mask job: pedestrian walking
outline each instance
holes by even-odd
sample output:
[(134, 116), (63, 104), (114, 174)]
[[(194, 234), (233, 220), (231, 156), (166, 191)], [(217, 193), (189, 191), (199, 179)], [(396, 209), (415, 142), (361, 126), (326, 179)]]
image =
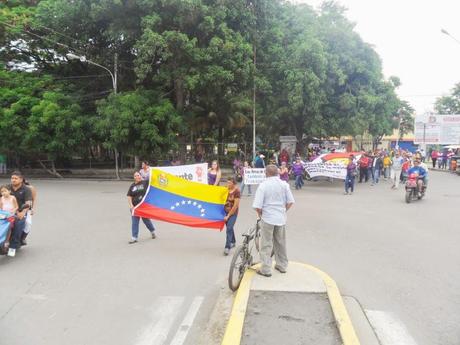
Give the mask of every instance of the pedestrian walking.
[(352, 195), (354, 191), (355, 178), (357, 173), (357, 166), (354, 161), (355, 158), (354, 155), (350, 155), (348, 164), (346, 168), (345, 189), (345, 195), (349, 195), (348, 194)]
[(383, 166), (383, 161), (381, 155), (381, 153), (374, 158), (372, 165), (372, 173), (373, 181), (372, 185), (377, 184), (378, 184), (380, 176)]
[(434, 170), (436, 168), (436, 164), (438, 157), (438, 152), (437, 150), (433, 150), (431, 154), (432, 166)]
[(384, 177), (384, 178), (386, 181), (389, 177), (390, 179), (391, 162), (391, 159), (389, 155), (387, 154), (386, 153), (383, 159)]
[(127, 195), (132, 220), (131, 235), (132, 237), (128, 244), (133, 244), (138, 242), (139, 228), (139, 224), (141, 219), (147, 228), (150, 232), (152, 239), (156, 239), (155, 229), (153, 224), (151, 220), (147, 218), (143, 218), (136, 216), (132, 214), (134, 207), (136, 206), (143, 200), (144, 196), (148, 189), (149, 181), (143, 180), (141, 174), (138, 172), (134, 172), (134, 181), (129, 188)]
[(0, 174), (6, 174), (7, 172), (7, 164), (6, 166), (7, 160), (6, 155), (2, 154), (0, 154)]
[(264, 160), (265, 156), (263, 154), (259, 153), (259, 154), (255, 159), (255, 160), (254, 164), (255, 168), (265, 168), (265, 162)]
[(363, 154), (359, 160), (358, 162), (360, 171), (359, 183), (363, 183), (363, 179), (367, 184), (369, 177), (368, 171), (369, 163), (369, 157), (366, 155), (368, 154)]
[[(248, 162), (246, 160), (241, 168), (240, 174), (242, 178), (240, 189), (241, 196), (242, 196), (246, 185), (244, 182), (245, 170), (251, 168)], [(248, 189), (248, 196), (251, 196), (252, 194), (252, 188), (250, 184), (247, 185)]]
[(448, 153), (446, 150), (443, 150), (442, 154), (441, 169), (445, 170), (447, 169)]
[(286, 272), (288, 267), (288, 263), (286, 243), (286, 223), (287, 217), (286, 213), (295, 202), (291, 191), (288, 184), (281, 180), (278, 175), (278, 168), (274, 165), (269, 165), (266, 169), (266, 173), (267, 179), (259, 185), (254, 199), (253, 206), (260, 220), (261, 224), (260, 252), (261, 266), (257, 273), (266, 277), (271, 277), (272, 259), (271, 255), (274, 248), (275, 261), (276, 261), (275, 269), (282, 273)]
[(304, 168), (302, 163), (301, 162), (300, 157), (297, 157), (296, 162), (294, 163), (292, 167), (292, 171), (295, 177), (295, 188), (296, 190), (301, 189), (304, 183), (303, 182), (303, 174)]
[(402, 167), (404, 162), (404, 158), (402, 157), (401, 156), (399, 152), (396, 152), (396, 153), (392, 160), (391, 170), (391, 174), (390, 178), (392, 183), (393, 183), (391, 188), (394, 189), (398, 189), (400, 180), (401, 179)]
[(221, 170), (217, 160), (213, 160), (215, 161), (212, 161), (211, 168), (208, 169), (208, 184), (210, 185), (214, 185), (218, 186), (220, 182), (221, 178)]
[(236, 241), (234, 231), (234, 226), (236, 222), (238, 214), (239, 206), (241, 195), (240, 190), (237, 188), (236, 181), (233, 177), (227, 179), (228, 194), (224, 209), (227, 215), (223, 218), (226, 225), (226, 241), (224, 250), (224, 254), (226, 257), (229, 253), (231, 248), (235, 246)]

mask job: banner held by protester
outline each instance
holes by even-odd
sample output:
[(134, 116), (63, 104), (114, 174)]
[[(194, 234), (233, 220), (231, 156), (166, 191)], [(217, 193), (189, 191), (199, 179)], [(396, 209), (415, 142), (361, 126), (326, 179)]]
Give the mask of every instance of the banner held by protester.
[(185, 165), (171, 166), (167, 166), (155, 167), (151, 169), (157, 169), (165, 172), (182, 178), (191, 181), (198, 182), (204, 184), (208, 184), (207, 174), (208, 168), (208, 163), (200, 163), (196, 164)]
[(261, 168), (245, 168), (244, 171), (244, 181), (243, 181), (245, 185), (252, 185), (261, 184), (266, 178), (265, 169)]
[(318, 177), (326, 177), (340, 179), (345, 179), (346, 175), (346, 169), (350, 155), (354, 155), (355, 159), (359, 161), (359, 159), (363, 153), (361, 152), (349, 152), (345, 153), (330, 153), (321, 155), (311, 162), (304, 163), (304, 168), (311, 178)]
[(146, 194), (142, 202), (134, 208), (133, 215), (182, 225), (191, 227), (204, 228), (209, 228), (223, 230), (225, 214), (224, 205), (227, 199), (228, 191), (227, 187), (212, 186), (190, 181), (156, 169), (151, 169), (150, 184)]

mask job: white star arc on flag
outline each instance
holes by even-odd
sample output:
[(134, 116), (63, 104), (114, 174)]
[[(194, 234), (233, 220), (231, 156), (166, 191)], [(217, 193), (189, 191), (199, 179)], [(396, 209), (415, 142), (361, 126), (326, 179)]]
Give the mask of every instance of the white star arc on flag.
[(170, 207), (170, 210), (174, 211), (177, 207), (178, 208), (183, 205), (191, 205), (195, 207), (200, 210), (200, 215), (201, 217), (205, 217), (206, 213), (206, 211), (200, 203), (199, 205), (196, 201), (192, 202), (191, 200), (183, 200), (179, 202), (177, 202)]

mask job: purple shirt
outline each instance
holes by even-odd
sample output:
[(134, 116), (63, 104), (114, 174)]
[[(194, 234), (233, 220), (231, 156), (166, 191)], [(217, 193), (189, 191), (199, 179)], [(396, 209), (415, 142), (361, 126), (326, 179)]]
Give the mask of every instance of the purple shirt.
[(355, 171), (357, 166), (356, 165), (354, 162), (352, 162), (348, 164), (346, 168), (347, 170), (347, 174), (348, 176), (352, 176), (353, 171)]
[(295, 176), (299, 176), (303, 174), (304, 168), (302, 163), (294, 163), (292, 167), (293, 172)]
[(217, 174), (213, 174), (210, 172), (208, 172), (208, 185), (214, 185), (216, 181), (217, 177)]

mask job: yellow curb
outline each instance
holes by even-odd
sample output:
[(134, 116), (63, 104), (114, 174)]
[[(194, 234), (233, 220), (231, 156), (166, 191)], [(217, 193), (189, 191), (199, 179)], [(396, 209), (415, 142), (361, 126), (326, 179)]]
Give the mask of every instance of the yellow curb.
[[(329, 275), (315, 267), (307, 264), (295, 262), (290, 262), (290, 264), (300, 265), (320, 275), (325, 284), (328, 296), (337, 325), (342, 339), (343, 345), (361, 345), (355, 331), (336, 283)], [(252, 280), (255, 274), (255, 269), (249, 269), (244, 275), (239, 288), (236, 294), (232, 309), (225, 333), (221, 345), (240, 345), (242, 333)]]
[(236, 345), (240, 344), (241, 338), (247, 306), (248, 302), (252, 279), (256, 272), (252, 269), (248, 269), (245, 273), (236, 294), (230, 316), (223, 339), (222, 345)]

